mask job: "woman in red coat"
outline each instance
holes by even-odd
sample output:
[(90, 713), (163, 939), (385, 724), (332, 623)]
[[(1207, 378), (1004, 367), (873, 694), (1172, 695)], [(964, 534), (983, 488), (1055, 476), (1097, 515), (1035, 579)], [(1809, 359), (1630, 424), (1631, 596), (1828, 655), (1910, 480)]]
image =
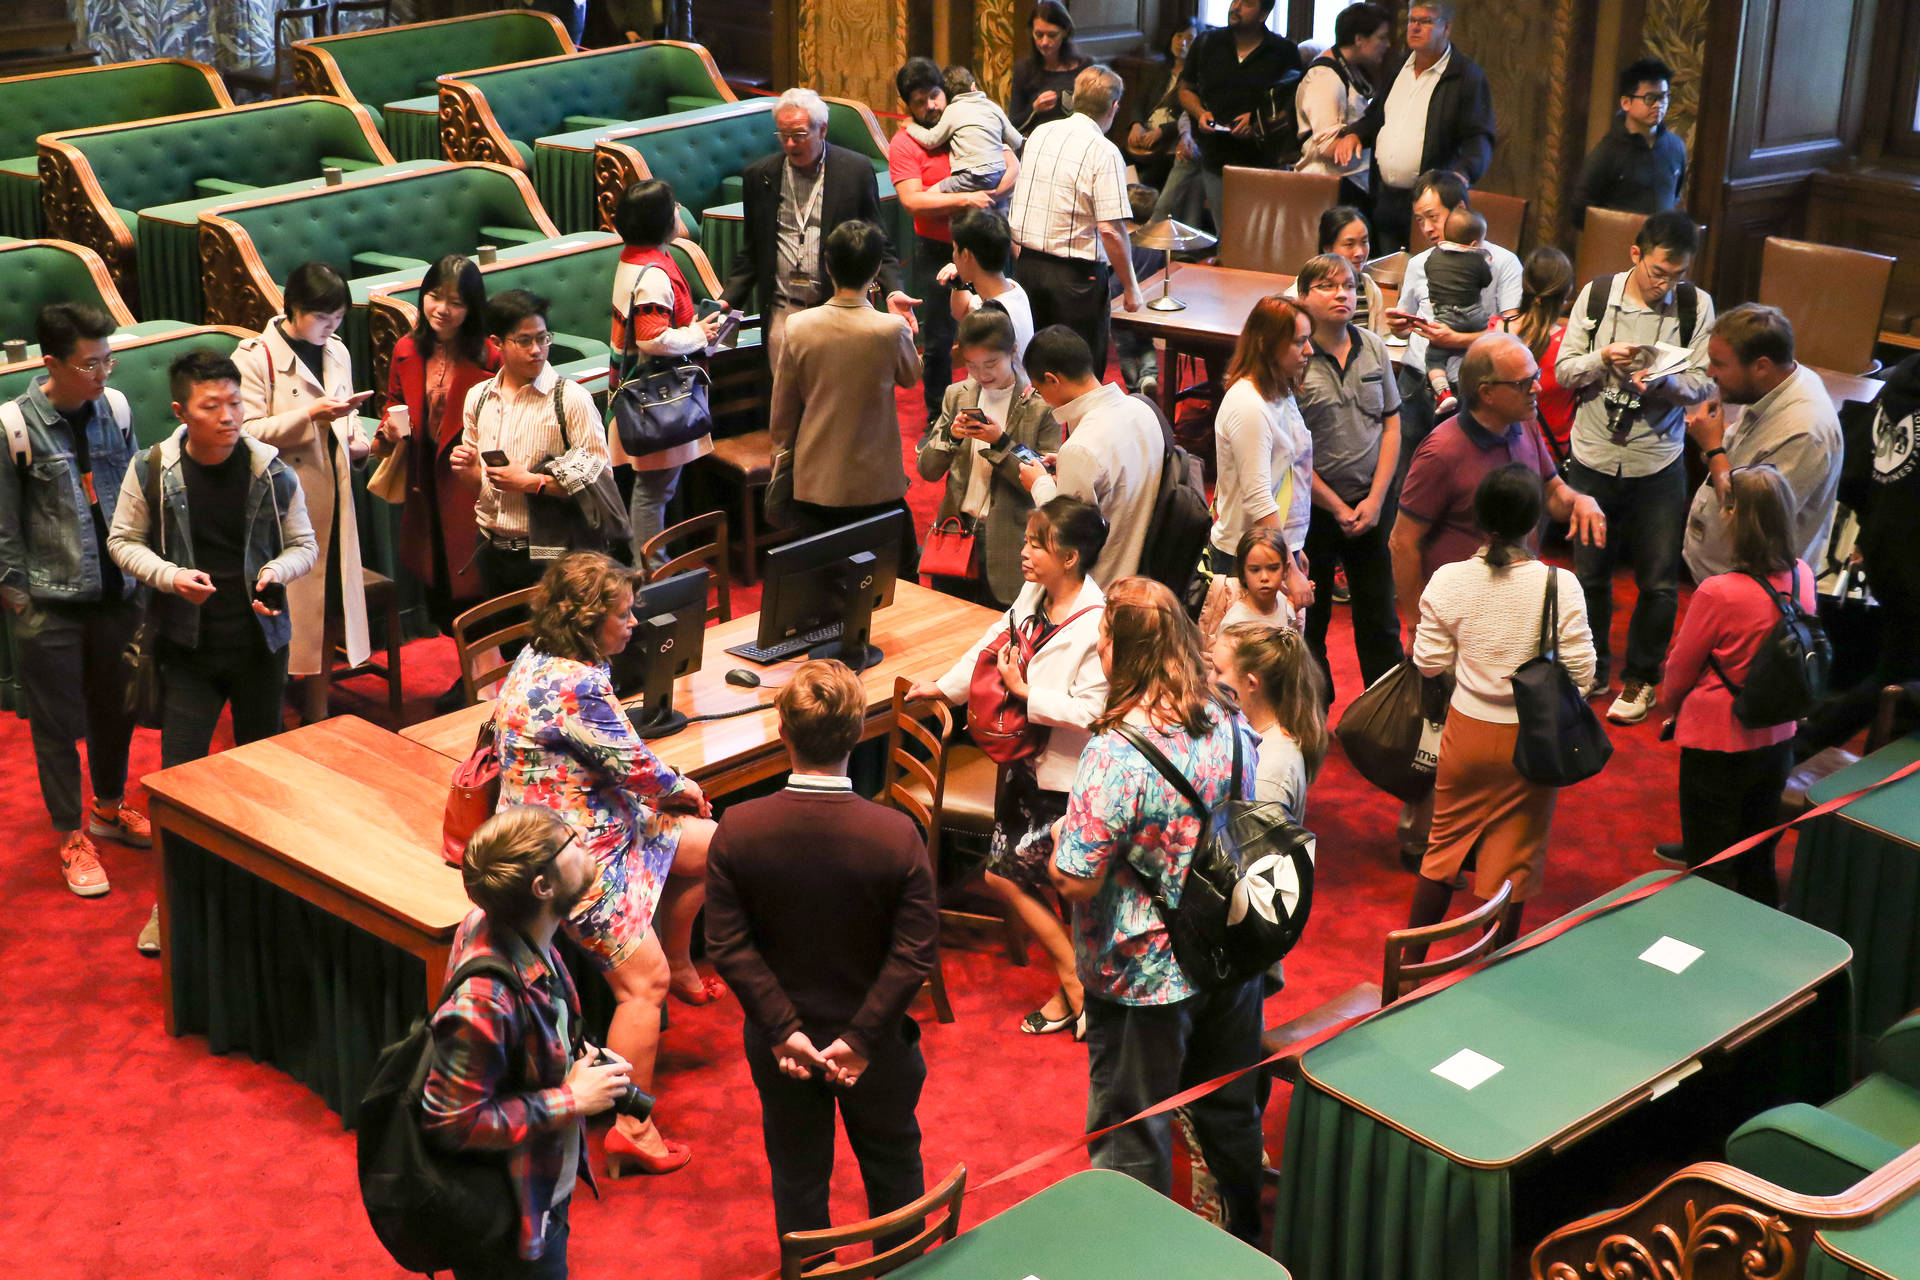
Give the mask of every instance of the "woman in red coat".
[[(452, 618), (484, 597), (473, 562), (477, 531), (473, 492), (454, 477), (449, 457), (461, 437), (463, 408), (470, 388), (489, 377), (499, 364), (499, 349), (484, 332), (485, 286), (479, 269), (470, 259), (457, 254), (443, 257), (430, 268), (422, 282), (416, 327), (396, 343), (390, 364), (387, 410), (372, 447), (376, 456), (385, 456), (398, 446), (410, 449), (399, 553), (404, 566), (424, 585), (429, 615), (443, 634), (451, 634)], [(436, 711), (454, 710), (463, 704), (463, 690), (458, 680), (436, 700)], [(408, 415), (404, 435), (394, 418), (402, 406)]]

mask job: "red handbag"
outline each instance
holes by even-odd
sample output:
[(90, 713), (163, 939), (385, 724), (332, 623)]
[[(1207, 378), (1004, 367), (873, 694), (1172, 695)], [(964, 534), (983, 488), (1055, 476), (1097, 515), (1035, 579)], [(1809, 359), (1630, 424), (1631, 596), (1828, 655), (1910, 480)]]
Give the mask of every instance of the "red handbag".
[(1009, 610), (1007, 630), (987, 644), (979, 654), (968, 689), (968, 732), (983, 753), (998, 764), (1009, 764), (1036, 756), (1044, 747), (1050, 731), (1048, 727), (1033, 725), (1028, 718), (1026, 700), (1011, 693), (998, 669), (998, 655), (1010, 642), (1019, 644), (1019, 667), (1023, 676), (1035, 653), (1075, 619), (1102, 606), (1091, 606), (1073, 613), (1033, 644), (1020, 631)]
[(962, 516), (952, 516), (936, 523), (929, 532), (919, 560), (919, 569), (922, 574), (966, 579), (979, 577), (979, 543), (971, 527), (971, 522)]
[(463, 866), (465, 848), (474, 831), (498, 809), (500, 790), (500, 763), (495, 743), (495, 723), (491, 718), (480, 729), (473, 752), (456, 768), (444, 810), (443, 825), (443, 858), (451, 867)]

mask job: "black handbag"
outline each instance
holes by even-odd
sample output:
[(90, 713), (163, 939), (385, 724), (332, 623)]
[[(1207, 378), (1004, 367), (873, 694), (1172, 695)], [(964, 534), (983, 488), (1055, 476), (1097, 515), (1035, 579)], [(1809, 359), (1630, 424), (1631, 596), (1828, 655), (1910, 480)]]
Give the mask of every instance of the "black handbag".
[(1542, 611), (1539, 655), (1523, 664), (1509, 678), (1515, 701), (1519, 731), (1511, 760), (1523, 778), (1537, 784), (1555, 786), (1572, 785), (1598, 774), (1614, 750), (1602, 725), (1558, 657), (1557, 570), (1549, 566)]
[[(556, 496), (539, 493), (528, 495), (530, 554), (534, 560), (553, 559), (572, 551), (602, 551), (623, 559), (631, 536), (627, 505), (621, 500), (612, 465), (601, 465), (592, 479), (577, 490)], [(558, 378), (555, 384), (552, 403), (562, 441), (562, 454), (541, 458), (528, 469), (536, 473), (553, 475), (556, 462), (574, 452), (569, 436), (563, 396), (567, 380)]]
[[(160, 624), (160, 605), (156, 591), (148, 590), (141, 616), (122, 654), (126, 672), (126, 710), (137, 728), (160, 729), (163, 720), (164, 697), (157, 653)], [(160, 498), (160, 465), (161, 445), (155, 443), (148, 452), (147, 474), (144, 489), (149, 514), (150, 544), (157, 554), (161, 553), (164, 512)]]
[(638, 286), (630, 300), (626, 338), (622, 353), (621, 376), (610, 397), (609, 414), (624, 449), (635, 458), (694, 442), (711, 432), (710, 377), (706, 369), (695, 362), (640, 357), (633, 335), (632, 315)]

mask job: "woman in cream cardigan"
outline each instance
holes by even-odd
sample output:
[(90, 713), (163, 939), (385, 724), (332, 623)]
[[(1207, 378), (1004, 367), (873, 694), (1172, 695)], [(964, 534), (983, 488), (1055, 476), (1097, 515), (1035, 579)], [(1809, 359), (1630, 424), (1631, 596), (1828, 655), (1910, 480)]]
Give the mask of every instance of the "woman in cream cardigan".
[(350, 665), (364, 663), (370, 653), (357, 520), (352, 495), (352, 467), (370, 452), (370, 442), (360, 431), (354, 414), (366, 395), (354, 395), (348, 349), (336, 335), (349, 302), (347, 283), (333, 267), (311, 262), (293, 269), (284, 286), (284, 314), (271, 320), (260, 335), (239, 345), (232, 358), (241, 371), (246, 433), (275, 448), (300, 481), (319, 551), (315, 572), (287, 586), (291, 633), (288, 676), (306, 677), (303, 713), (308, 723), (325, 718), (327, 711), (328, 619), (333, 617)]

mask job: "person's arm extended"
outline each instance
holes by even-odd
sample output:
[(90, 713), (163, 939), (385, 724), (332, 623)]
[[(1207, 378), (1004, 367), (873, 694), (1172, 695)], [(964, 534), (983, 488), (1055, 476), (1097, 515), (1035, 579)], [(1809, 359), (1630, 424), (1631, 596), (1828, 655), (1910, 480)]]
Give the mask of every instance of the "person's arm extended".
[[(279, 501), (281, 548), (280, 553), (263, 566), (263, 571), (271, 570), (279, 583), (291, 582), (311, 572), (318, 560), (317, 540), (312, 528), (300, 483), (290, 470), (281, 471), (289, 482), (287, 495)], [(274, 483), (274, 473), (270, 467), (267, 478), (270, 485)], [(277, 458), (273, 466), (284, 466)]]
[[(1075, 624), (1076, 628), (1085, 627), (1084, 645), (1064, 686), (1029, 682), (1027, 698), (1029, 717), (1034, 723), (1072, 728), (1085, 729), (1104, 711), (1108, 690), (1108, 679), (1099, 659), (1095, 618), (1088, 617)], [(1061, 635), (1050, 644), (1065, 645), (1082, 643), (1082, 636)]]
[(942, 118), (932, 127), (923, 126), (909, 118), (900, 125), (916, 143), (926, 150), (931, 152), (947, 144), (954, 131), (954, 124), (944, 113)]
[(1399, 617), (1410, 624), (1420, 618), (1421, 597), (1424, 586), (1422, 555), (1422, 544), (1431, 526), (1430, 522), (1412, 515), (1403, 507), (1398, 513), (1388, 541)]
[(709, 842), (706, 879), (705, 932), (707, 953), (722, 979), (735, 994), (748, 1021), (766, 1031), (771, 1042), (777, 1045), (801, 1028), (801, 1020), (790, 999), (755, 944), (752, 929), (735, 883), (728, 846), (728, 826), (724, 817)]
[(1457, 639), (1440, 617), (1437, 605), (1430, 591), (1421, 595), (1417, 607), (1417, 626), (1409, 657), (1423, 676), (1434, 677), (1452, 670), (1457, 659)]
[(961, 443), (952, 436), (949, 430), (957, 414), (961, 383), (954, 383), (944, 393), (942, 408), (937, 419), (930, 422), (917, 445), (916, 462), (918, 473), (923, 481), (933, 482), (944, 478), (951, 469), (953, 459)]
[(1312, 491), (1313, 504), (1333, 514), (1336, 519), (1343, 522), (1352, 518), (1354, 511), (1321, 477), (1316, 471), (1313, 476)]
[(938, 905), (930, 864), (923, 844), (909, 822), (902, 821), (903, 838), (910, 840), (916, 850), (895, 906), (893, 924), (884, 962), (859, 1009), (838, 1038), (867, 1060), (899, 1023), (937, 961)]
[[(126, 477), (121, 484), (108, 538), (108, 555), (121, 569), (149, 587), (168, 593), (174, 593), (174, 578), (181, 567), (159, 555), (159, 548), (148, 545), (150, 515), (140, 471), (147, 451), (143, 450), (130, 463)], [(12, 468), (8, 459), (7, 470), (11, 476)]]
[(1596, 500), (1588, 495), (1577, 492), (1556, 474), (1546, 482), (1546, 508), (1551, 518), (1570, 524), (1570, 534), (1575, 541), (1598, 547), (1605, 545), (1606, 535), (1605, 519)]
[(920, 178), (895, 181), (895, 192), (901, 205), (914, 217), (947, 216), (968, 208), (981, 207), (983, 192), (943, 192), (927, 189)]
[(1025, 134), (997, 104), (991, 104), (999, 122), (1005, 150), (1011, 152), (1023, 149), (1025, 144)]
[(1192, 81), (1183, 77), (1177, 92), (1178, 99), (1184, 111), (1188, 113), (1197, 126), (1203, 128), (1210, 127), (1213, 117), (1205, 107)]
[(423, 1092), (423, 1131), (445, 1150), (505, 1151), (523, 1145), (537, 1134), (554, 1132), (586, 1114), (569, 1085), (510, 1093), (508, 1051), (521, 1052), (509, 995), (498, 990), (499, 979), (470, 978), (432, 1017), (433, 1061)]
[(1689, 361), (1683, 370), (1647, 384), (1647, 396), (1665, 403), (1684, 406), (1704, 402), (1715, 394), (1717, 387), (1707, 370), (1707, 347), (1715, 317), (1715, 310), (1710, 296), (1704, 291), (1697, 291), (1698, 313), (1690, 347)]
[(1130, 243), (1122, 220), (1111, 220), (1098, 223), (1098, 233), (1108, 259), (1122, 287), (1123, 306), (1129, 311), (1137, 311), (1143, 303), (1140, 289), (1133, 269)]
[(1115, 734), (1100, 734), (1090, 740), (1081, 757), (1049, 871), (1053, 887), (1065, 901), (1081, 905), (1093, 899), (1112, 872), (1115, 858), (1124, 859), (1129, 842), (1129, 825), (1140, 804), (1140, 770), (1116, 768), (1113, 761)]

